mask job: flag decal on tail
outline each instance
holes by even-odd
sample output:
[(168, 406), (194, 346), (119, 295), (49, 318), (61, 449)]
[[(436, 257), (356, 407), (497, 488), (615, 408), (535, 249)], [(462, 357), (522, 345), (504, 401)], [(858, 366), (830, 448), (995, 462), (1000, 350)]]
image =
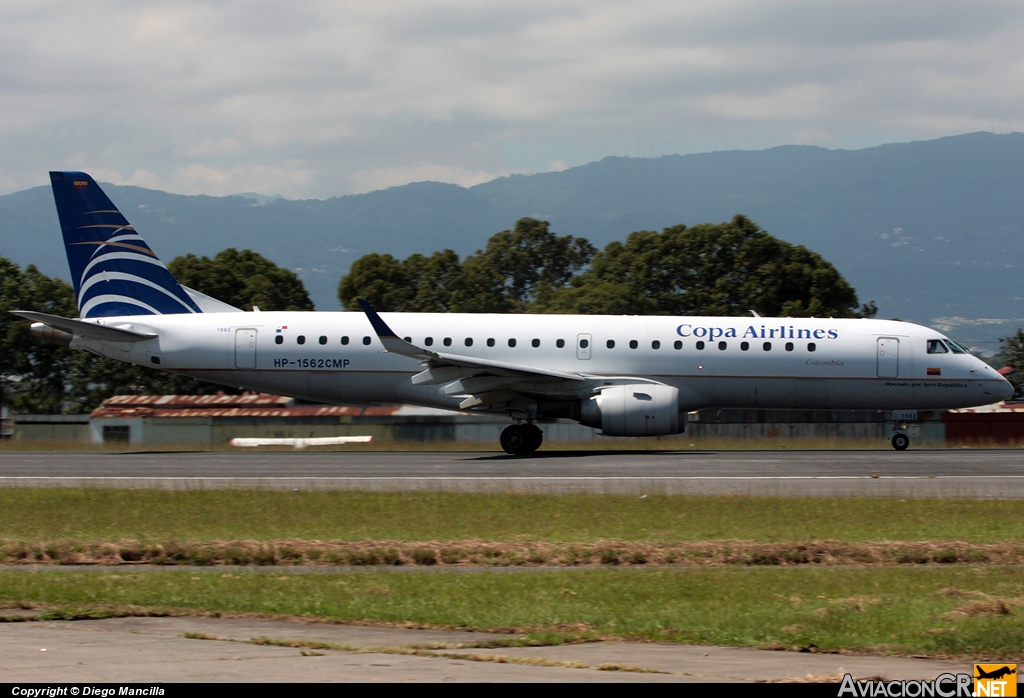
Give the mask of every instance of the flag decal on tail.
[(50, 172), (51, 181), (81, 318), (163, 314), (178, 314), (202, 312), (194, 300), (177, 281), (148, 245), (90, 177), (83, 172)]

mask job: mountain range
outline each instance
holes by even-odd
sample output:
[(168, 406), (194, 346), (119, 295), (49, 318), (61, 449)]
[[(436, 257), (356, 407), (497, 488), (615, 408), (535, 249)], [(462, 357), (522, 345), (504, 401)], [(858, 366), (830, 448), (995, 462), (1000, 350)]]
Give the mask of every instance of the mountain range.
[[(875, 300), (882, 316), (912, 320), (948, 329), (956, 338), (994, 349), (994, 339), (1024, 322), (1024, 134), (973, 134), (854, 150), (834, 150), (811, 146), (785, 146), (759, 151), (728, 151), (646, 158), (611, 157), (559, 172), (503, 177), (470, 188), (427, 181), (324, 200), (293, 200), (249, 194), (221, 197), (179, 195), (129, 186), (104, 185), (106, 192), (165, 262), (185, 252), (212, 256), (226, 247), (251, 248), (300, 274), (319, 310), (337, 309), (336, 289), (340, 278), (355, 258), (373, 251), (402, 257), (449, 248), (466, 255), (483, 246), (490, 235), (527, 216), (550, 221), (556, 233), (584, 236), (599, 247), (639, 230), (656, 230), (672, 225), (722, 221), (743, 213), (776, 237), (811, 248), (830, 260), (855, 287), (862, 301)], [(0, 254), (22, 264), (34, 263), (47, 274), (67, 278), (67, 267), (49, 187), (42, 186), (0, 197)]]

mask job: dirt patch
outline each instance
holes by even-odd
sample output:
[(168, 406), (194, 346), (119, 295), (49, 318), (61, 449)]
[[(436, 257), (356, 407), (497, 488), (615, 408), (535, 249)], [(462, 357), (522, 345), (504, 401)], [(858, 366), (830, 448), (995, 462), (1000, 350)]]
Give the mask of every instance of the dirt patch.
[(999, 599), (993, 599), (982, 601), (973, 601), (958, 607), (946, 615), (950, 617), (993, 617), (1013, 615), (1013, 611), (1006, 601)]
[[(718, 541), (665, 544), (608, 541), (578, 544), (536, 542), (513, 543), (476, 540), (408, 542), (386, 541), (343, 542), (302, 540), (177, 542), (146, 544), (135, 541), (57, 541), (43, 542), (0, 540), (0, 565), (94, 565), (291, 566), (561, 566), (697, 566), (720, 565), (764, 566), (827, 566), (834, 565), (905, 566), (965, 564), (1024, 565), (1024, 547), (1012, 544), (974, 544), (959, 542), (857, 543), (818, 541), (807, 543), (759, 543), (739, 541)], [(943, 590), (952, 597), (958, 590)]]

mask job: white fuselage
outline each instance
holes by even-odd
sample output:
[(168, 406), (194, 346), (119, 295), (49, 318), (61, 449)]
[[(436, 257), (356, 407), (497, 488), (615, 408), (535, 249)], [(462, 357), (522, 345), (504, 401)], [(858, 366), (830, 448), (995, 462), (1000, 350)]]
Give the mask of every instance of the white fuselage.
[[(846, 409), (949, 409), (988, 404), (1010, 397), (1013, 388), (990, 366), (967, 353), (927, 353), (927, 340), (944, 336), (926, 327), (899, 321), (785, 318), (382, 313), (393, 332), (415, 344), (438, 352), (583, 375), (587, 380), (569, 385), (536, 385), (538, 400), (572, 400), (592, 394), (595, 387), (630, 376), (679, 388), (681, 408)], [(100, 324), (158, 334), (153, 340), (131, 343), (110, 343), (76, 338), (71, 346), (138, 364), (181, 373), (217, 383), (329, 403), (403, 403), (457, 409), (461, 397), (445, 393), (443, 385), (414, 385), (410, 378), (424, 369), (417, 360), (385, 351), (365, 314), (354, 312), (248, 312), (102, 318)]]

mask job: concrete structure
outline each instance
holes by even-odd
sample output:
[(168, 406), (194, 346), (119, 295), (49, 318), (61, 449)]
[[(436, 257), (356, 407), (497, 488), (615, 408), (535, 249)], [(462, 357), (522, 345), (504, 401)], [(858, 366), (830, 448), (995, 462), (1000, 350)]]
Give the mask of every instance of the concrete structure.
[[(301, 404), (290, 398), (266, 394), (237, 395), (117, 396), (108, 399), (90, 415), (16, 415), (9, 419), (14, 440), (73, 441), (138, 445), (183, 444), (208, 445), (225, 444), (233, 438), (309, 438), (370, 435), (378, 442), (452, 441), (494, 443), (510, 421), (500, 416), (450, 412), (438, 409), (398, 405), (360, 407)], [(691, 413), (685, 436), (696, 439), (821, 439), (885, 441), (895, 433), (886, 413), (849, 411), (711, 410)], [(918, 421), (909, 425), (907, 432), (915, 443), (934, 445), (1024, 441), (1024, 403), (1004, 404), (946, 412), (920, 412)], [(543, 424), (547, 442), (606, 441), (596, 430), (569, 421)]]
[(88, 442), (90, 430), (90, 415), (86, 414), (79, 415), (14, 415), (11, 420), (11, 430), (12, 438), (17, 441)]
[(966, 445), (990, 443), (1024, 443), (1024, 403), (1002, 403), (976, 408), (949, 411), (943, 415), (946, 440), (949, 445)]
[[(90, 438), (93, 443), (124, 441), (133, 444), (189, 443), (202, 444), (223, 444), (234, 438), (307, 438), (370, 435), (376, 440), (405, 442), (450, 440), (497, 442), (500, 432), (511, 422), (503, 417), (450, 412), (438, 409), (398, 405), (358, 407), (296, 404), (293, 399), (267, 394), (247, 394), (238, 396), (220, 395), (194, 396), (116, 396), (105, 401), (92, 415)], [(545, 425), (547, 439), (559, 441), (578, 441), (596, 438), (596, 430), (569, 422)]]
[[(718, 410), (710, 409), (691, 414), (686, 434), (696, 438), (756, 439), (829, 439), (888, 440), (894, 433), (894, 424), (885, 412), (806, 410)], [(907, 433), (914, 442), (942, 445), (946, 438), (942, 411), (920, 411), (918, 420), (908, 426)]]

